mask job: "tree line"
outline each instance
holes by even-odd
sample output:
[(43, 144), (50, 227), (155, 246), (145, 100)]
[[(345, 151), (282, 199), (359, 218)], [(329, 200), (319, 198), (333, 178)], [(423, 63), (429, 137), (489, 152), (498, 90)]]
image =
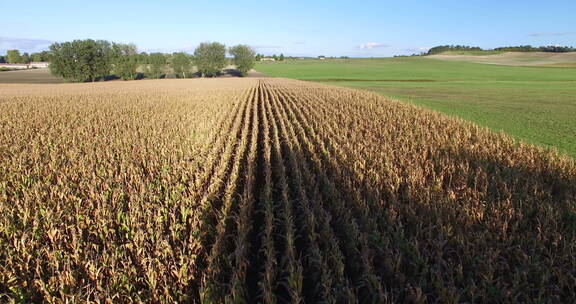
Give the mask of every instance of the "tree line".
[(25, 52), (21, 54), (19, 50), (15, 49), (10, 49), (12, 50), (7, 50), (6, 56), (0, 56), (0, 63), (21, 64), (28, 64), (31, 62), (44, 62), (48, 61), (48, 51), (37, 52), (29, 54), (30, 53)]
[(453, 45), (445, 45), (441, 46), (437, 46), (430, 49), (427, 53), (427, 55), (432, 55), (441, 53), (449, 51), (481, 51), (483, 50), (479, 47), (475, 46)]
[[(169, 54), (157, 52), (153, 53), (139, 52), (136, 45), (111, 42), (104, 40), (85, 39), (52, 44), (47, 51), (30, 54), (22, 54), (17, 50), (9, 50), (5, 56), (0, 57), (0, 62), (17, 63), (28, 63), (32, 61), (50, 61), (49, 66), (51, 73), (72, 82), (81, 82), (105, 80), (113, 78), (119, 78), (125, 80), (133, 80), (143, 78), (162, 78), (169, 77), (186, 78), (198, 76), (203, 77), (214, 77), (220, 75), (222, 71), (228, 64), (233, 63), (241, 76), (245, 76), (253, 68), (256, 58), (256, 52), (247, 45), (237, 45), (228, 49), (224, 44), (216, 42), (209, 42), (201, 43), (192, 54), (180, 52)], [(228, 52), (232, 57), (231, 59), (225, 57)], [(195, 65), (196, 70), (192, 71)]]
[(479, 47), (475, 46), (455, 45), (444, 45), (431, 48), (425, 55), (431, 55), (438, 54), (449, 51), (487, 51), (494, 50), (492, 51), (513, 52), (552, 52), (557, 53), (568, 52), (572, 52), (576, 51), (576, 48), (567, 46), (546, 46), (534, 47), (530, 45), (512, 46), (502, 47), (491, 49), (483, 49)]
[(576, 51), (576, 48), (567, 46), (546, 46), (534, 47), (530, 45), (526, 45), (522, 46), (517, 46), (501, 47), (493, 49), (497, 51), (516, 52), (550, 52), (557, 53), (572, 52)]
[(260, 61), (264, 58), (271, 58), (275, 60), (276, 61), (283, 61), (287, 58), (282, 54), (281, 54), (278, 56), (275, 54), (271, 56), (267, 56), (263, 54), (258, 54), (260, 53), (256, 54), (256, 61)]

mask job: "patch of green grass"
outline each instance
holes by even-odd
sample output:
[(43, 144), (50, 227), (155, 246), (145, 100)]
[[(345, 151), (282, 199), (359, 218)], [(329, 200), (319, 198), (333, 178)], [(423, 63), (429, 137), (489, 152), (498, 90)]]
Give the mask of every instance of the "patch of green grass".
[(481, 64), (453, 61), (447, 61), (418, 57), (399, 58), (316, 60), (297, 60), (281, 62), (258, 63), (255, 69), (268, 75), (314, 81), (341, 86), (370, 90), (388, 96), (471, 121), (496, 131), (502, 131), (518, 139), (543, 146), (556, 148), (561, 152), (576, 157), (576, 69), (569, 68), (516, 67)]

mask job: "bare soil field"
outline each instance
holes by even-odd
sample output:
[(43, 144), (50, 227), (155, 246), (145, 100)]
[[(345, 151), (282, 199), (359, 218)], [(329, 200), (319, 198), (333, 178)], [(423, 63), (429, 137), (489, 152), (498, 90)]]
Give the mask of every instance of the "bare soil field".
[(3, 83), (61, 83), (65, 81), (60, 77), (54, 76), (50, 73), (49, 69), (44, 68), (42, 69), (16, 70), (12, 71), (8, 71), (0, 72), (0, 84)]
[(576, 297), (576, 164), (572, 158), (522, 143), (463, 121), (363, 91), (279, 78), (224, 78), (114, 82), (47, 85), (0, 84), (0, 298), (0, 302), (20, 302), (279, 303), (470, 303), (569, 302)]
[(466, 55), (445, 55), (443, 54), (427, 56), (427, 58), (432, 58), (444, 60), (466, 61), (469, 62), (491, 64), (515, 66), (539, 66), (562, 67), (576, 67), (576, 52), (564, 53), (531, 52), (508, 52), (499, 54), (478, 56)]

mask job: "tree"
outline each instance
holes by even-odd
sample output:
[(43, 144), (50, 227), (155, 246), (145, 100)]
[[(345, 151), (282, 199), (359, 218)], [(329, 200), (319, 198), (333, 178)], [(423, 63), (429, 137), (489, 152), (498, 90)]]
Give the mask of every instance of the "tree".
[(138, 63), (141, 64), (149, 64), (149, 57), (148, 53), (144, 52), (142, 52), (137, 56), (138, 60)]
[(256, 53), (252, 48), (247, 45), (238, 45), (230, 48), (229, 53), (234, 56), (234, 63), (242, 76), (246, 76), (248, 71), (250, 71), (254, 67), (256, 58)]
[(53, 74), (61, 76), (69, 81), (81, 82), (90, 81), (95, 81), (109, 75), (112, 67), (112, 49), (109, 41), (86, 39), (88, 40), (75, 40), (71, 42), (55, 43), (50, 46), (50, 56), (51, 60), (50, 69)]
[(142, 71), (144, 75), (148, 75), (150, 74), (149, 63), (149, 57), (148, 53), (144, 52), (142, 52), (138, 54), (137, 53), (136, 57), (138, 65)]
[(31, 62), (30, 55), (26, 52), (24, 53), (20, 56), (20, 60), (19, 63), (25, 64), (29, 64)]
[(441, 46), (437, 46), (430, 49), (427, 53), (427, 55), (431, 55), (438, 54), (449, 51), (482, 51), (481, 47), (477, 47), (458, 45), (445, 45)]
[(284, 55), (281, 53), (278, 59), (280, 61), (284, 61), (285, 59)]
[(0, 63), (5, 63), (6, 61), (6, 57), (4, 56), (0, 56)]
[(150, 72), (148, 76), (151, 78), (159, 78), (163, 75), (163, 71), (164, 67), (166, 64), (166, 57), (161, 53), (151, 53), (148, 57), (148, 61), (150, 65)]
[(217, 76), (220, 71), (226, 66), (226, 49), (224, 45), (220, 43), (216, 42), (206, 42), (200, 44), (196, 49), (194, 53), (194, 59), (199, 71), (203, 77), (210, 77)]
[(41, 52), (33, 53), (30, 55), (31, 61), (36, 62), (45, 62), (49, 61), (49, 54), (47, 51), (43, 51)]
[(190, 56), (182, 52), (178, 52), (180, 53), (174, 53), (173, 55), (172, 62), (171, 64), (174, 71), (179, 78), (180, 74), (183, 78), (187, 78), (187, 73), (190, 73), (191, 64), (191, 60)]
[(8, 63), (13, 64), (20, 63), (21, 59), (21, 58), (19, 50), (8, 50), (6, 55), (7, 61)]
[(35, 62), (41, 62), (43, 61), (40, 53), (32, 53), (31, 58), (32, 61)]
[(134, 44), (127, 44), (113, 43), (112, 48), (113, 59), (114, 67), (114, 71), (116, 75), (124, 80), (133, 80), (137, 78), (138, 57), (137, 49)]

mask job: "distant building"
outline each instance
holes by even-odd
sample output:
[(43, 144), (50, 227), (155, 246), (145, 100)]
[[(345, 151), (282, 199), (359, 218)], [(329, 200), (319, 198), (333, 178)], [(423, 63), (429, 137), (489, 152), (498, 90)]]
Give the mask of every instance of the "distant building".
[(259, 60), (262, 61), (275, 61), (275, 59), (271, 57), (263, 57)]
[(0, 67), (2, 67), (15, 70), (21, 70), (35, 68), (47, 68), (49, 64), (48, 62), (32, 62), (28, 64), (14, 64), (4, 63), (0, 63)]
[(318, 56), (318, 59), (320, 60), (324, 60), (327, 58), (324, 56)]
[(47, 62), (32, 62), (28, 65), (32, 68), (48, 68), (49, 63)]
[(19, 70), (28, 69), (29, 67), (29, 65), (25, 64), (16, 64), (2, 63), (1, 62), (0, 67), (9, 69), (14, 70)]

